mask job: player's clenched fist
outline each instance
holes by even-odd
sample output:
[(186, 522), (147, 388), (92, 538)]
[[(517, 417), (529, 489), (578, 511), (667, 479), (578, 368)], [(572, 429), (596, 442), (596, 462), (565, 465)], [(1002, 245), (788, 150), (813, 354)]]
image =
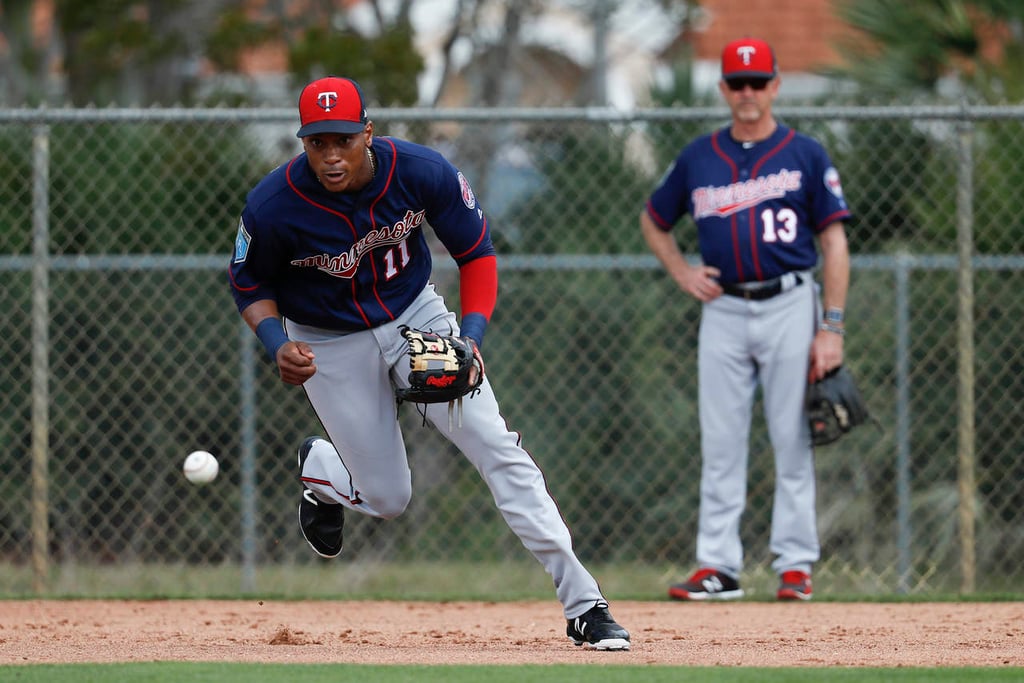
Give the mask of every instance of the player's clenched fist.
[(315, 355), (306, 342), (288, 342), (279, 349), (276, 355), (276, 361), (281, 379), (286, 383), (296, 385), (301, 385), (316, 373)]

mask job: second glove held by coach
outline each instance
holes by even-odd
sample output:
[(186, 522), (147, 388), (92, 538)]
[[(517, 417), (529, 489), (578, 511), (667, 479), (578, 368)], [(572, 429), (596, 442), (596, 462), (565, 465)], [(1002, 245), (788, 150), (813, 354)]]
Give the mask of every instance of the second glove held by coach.
[(820, 380), (809, 385), (807, 389), (806, 402), (809, 424), (813, 444), (817, 446), (833, 443), (855, 427), (869, 420), (870, 416), (867, 406), (849, 370), (843, 365), (829, 372)]

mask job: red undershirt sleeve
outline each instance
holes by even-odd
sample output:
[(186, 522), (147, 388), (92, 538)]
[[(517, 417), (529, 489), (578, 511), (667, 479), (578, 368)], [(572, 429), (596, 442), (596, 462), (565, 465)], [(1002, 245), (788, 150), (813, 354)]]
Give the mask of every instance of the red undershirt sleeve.
[(484, 331), (496, 305), (497, 293), (497, 265), (495, 256), (489, 255), (466, 263), (460, 267), (460, 292), (462, 319), (462, 334), (471, 337), (477, 342), (478, 346), (482, 345)]

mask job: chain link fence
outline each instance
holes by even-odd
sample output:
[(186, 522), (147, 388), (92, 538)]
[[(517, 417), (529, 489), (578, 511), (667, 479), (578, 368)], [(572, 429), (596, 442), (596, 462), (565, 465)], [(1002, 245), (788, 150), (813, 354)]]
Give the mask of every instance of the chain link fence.
[[(283, 385), (234, 311), (225, 272), (245, 194), (265, 173), (300, 150), (291, 110), (16, 110), (0, 112), (0, 291), (8, 307), (0, 326), (0, 594), (167, 593), (167, 581), (186, 594), (266, 589), (286, 594), (313, 592), (313, 582), (279, 579), (322, 568), (298, 533), (295, 448), (319, 427), (300, 389)], [(851, 594), (1019, 591), (1024, 582), (1024, 421), (1024, 353), (1017, 337), (1024, 314), (1024, 204), (1024, 110), (1017, 108), (790, 107), (776, 110), (782, 120), (823, 140), (840, 170), (856, 221), (848, 228), (854, 266), (848, 306), (847, 358), (878, 421), (817, 452), (819, 524), (824, 556), (815, 576), (818, 587)], [(375, 131), (437, 146), (469, 176), (490, 219), (499, 254), (500, 294), (484, 352), (505, 417), (541, 466), (574, 536), (579, 555), (606, 577), (638, 568), (654, 581), (630, 590), (655, 595), (693, 568), (700, 463), (695, 377), (698, 304), (672, 286), (642, 242), (637, 219), (648, 193), (683, 143), (727, 121), (725, 109), (619, 112), (597, 109), (519, 110), (379, 110)], [(386, 567), (415, 568), (415, 581), (433, 580), (454, 566), (485, 567), (525, 561), (523, 572), (498, 569), (503, 587), (545, 578), (501, 519), (477, 473), (408, 407), (401, 412), (414, 476), (414, 499), (404, 516), (388, 523), (348, 514), (345, 554), (329, 571), (345, 571), (346, 585), (322, 579), (325, 589), (355, 595)], [(767, 572), (773, 473), (771, 450), (758, 408), (752, 436), (748, 505), (742, 524), (749, 575)], [(217, 454), (223, 471), (210, 487), (192, 487), (180, 473), (184, 456), (197, 448)], [(457, 305), (456, 268), (440, 251), (435, 272), (438, 287)], [(686, 253), (697, 250), (692, 224), (676, 230)], [(464, 577), (455, 597), (479, 591)]]

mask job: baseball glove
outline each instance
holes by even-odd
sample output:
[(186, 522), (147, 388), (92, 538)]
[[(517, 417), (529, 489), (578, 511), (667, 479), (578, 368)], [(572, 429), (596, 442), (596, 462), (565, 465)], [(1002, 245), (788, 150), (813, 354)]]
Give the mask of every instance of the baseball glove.
[[(471, 339), (438, 334), (433, 332), (418, 330), (403, 326), (401, 332), (408, 342), (410, 361), (409, 388), (396, 388), (397, 400), (418, 403), (449, 403), (475, 392), (483, 381), (484, 371), (483, 361), (475, 343)], [(470, 372), (473, 367), (477, 368), (476, 378), (470, 383)]]
[(851, 374), (843, 365), (827, 373), (824, 378), (807, 386), (806, 403), (812, 441), (816, 446), (834, 442), (855, 427), (869, 420), (869, 412)]

